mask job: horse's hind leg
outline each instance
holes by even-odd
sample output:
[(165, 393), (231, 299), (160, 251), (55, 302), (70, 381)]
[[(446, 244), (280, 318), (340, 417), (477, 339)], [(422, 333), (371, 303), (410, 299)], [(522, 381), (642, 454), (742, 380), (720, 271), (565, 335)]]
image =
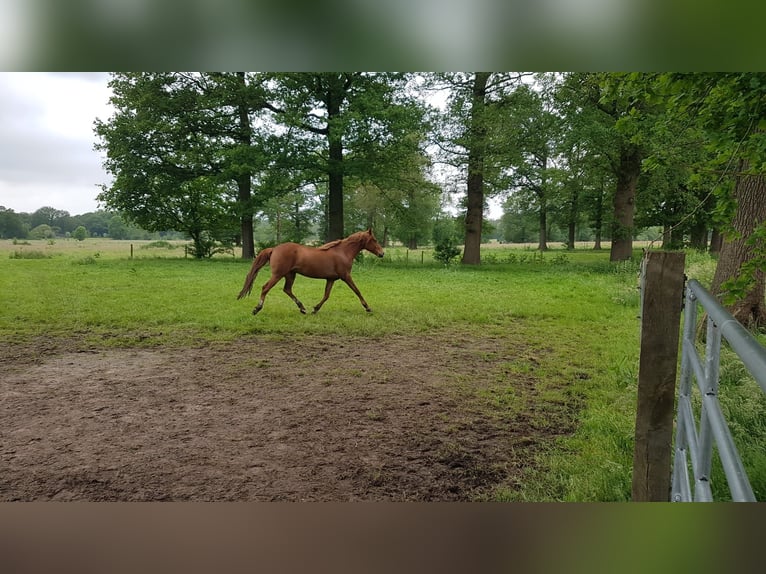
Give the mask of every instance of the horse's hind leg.
[(273, 273), (269, 280), (263, 285), (259, 302), (257, 306), (253, 309), (252, 314), (255, 315), (263, 308), (265, 298), (268, 293), (271, 289), (282, 277), (282, 276)]
[(283, 290), (296, 304), (302, 314), (306, 314), (306, 310), (300, 300), (299, 301), (292, 291), (292, 287), (296, 277), (296, 272), (289, 272), (285, 277), (285, 282)]

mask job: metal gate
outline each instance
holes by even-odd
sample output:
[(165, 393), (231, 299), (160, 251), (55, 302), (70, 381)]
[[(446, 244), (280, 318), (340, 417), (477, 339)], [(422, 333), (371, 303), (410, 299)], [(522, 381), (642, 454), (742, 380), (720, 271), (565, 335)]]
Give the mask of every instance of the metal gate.
[[(756, 501), (753, 492), (720, 406), (718, 394), (721, 337), (726, 340), (764, 392), (766, 392), (766, 351), (746, 329), (707, 291), (694, 279), (687, 283), (680, 380), (678, 394), (676, 439), (672, 476), (671, 501), (712, 501), (710, 478), (714, 443), (717, 449), (733, 501)], [(695, 345), (698, 303), (708, 313), (705, 357), (700, 357)], [(701, 397), (700, 419), (698, 428), (692, 405), (692, 378), (696, 380)], [(689, 472), (691, 466), (691, 481)]]

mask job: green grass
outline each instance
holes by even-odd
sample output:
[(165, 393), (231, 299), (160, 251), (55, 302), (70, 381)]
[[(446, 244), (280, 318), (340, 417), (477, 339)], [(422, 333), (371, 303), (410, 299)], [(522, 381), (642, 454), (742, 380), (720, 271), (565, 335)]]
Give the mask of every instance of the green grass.
[[(236, 298), (251, 263), (228, 256), (204, 262), (183, 258), (183, 250), (134, 248), (134, 259), (129, 258), (129, 242), (115, 243), (89, 241), (24, 247), (50, 254), (46, 259), (0, 257), (0, 344), (33, 343), (41, 338), (77, 340), (88, 346), (190, 345), (215, 340), (226, 341), (253, 334), (281, 337), (306, 335), (383, 337), (394, 334), (414, 336), (436, 332), (460, 338), (501, 337), (505, 344), (523, 350), (521, 359), (502, 365), (510, 380), (514, 374), (537, 377), (541, 395), (555, 402), (575, 400), (580, 407), (573, 424), (576, 431), (551, 445), (526, 472), (520, 489), (496, 492), (497, 500), (628, 500), (630, 492), (639, 334), (638, 263), (609, 264), (607, 252), (557, 250), (532, 259), (519, 256), (529, 251), (516, 249), (515, 263), (508, 248), (493, 248), (497, 261), (475, 268), (456, 265), (447, 267), (389, 250), (384, 260), (368, 257), (355, 265), (354, 279), (375, 313), (367, 314), (349, 288), (339, 282), (319, 315), (301, 315), (277, 285), (267, 298), (263, 311), (255, 318), (251, 315), (260, 285), (266, 280), (268, 268), (258, 276), (253, 295), (241, 301)], [(485, 396), (492, 409), (521, 409), (527, 399), (509, 384)], [(308, 308), (322, 297), (325, 282), (298, 277), (293, 290)], [(699, 273), (712, 275), (713, 262), (706, 256), (693, 256), (690, 263)], [(0, 247), (10, 253), (20, 248), (9, 243)], [(748, 413), (747, 429), (759, 417)]]

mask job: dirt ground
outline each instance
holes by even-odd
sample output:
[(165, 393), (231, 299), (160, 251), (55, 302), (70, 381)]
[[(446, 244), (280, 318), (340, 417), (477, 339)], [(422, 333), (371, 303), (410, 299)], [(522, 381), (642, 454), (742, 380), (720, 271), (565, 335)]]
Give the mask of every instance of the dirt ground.
[[(277, 340), (255, 336), (228, 344), (210, 343), (197, 348), (89, 349), (79, 341), (49, 341), (0, 347), (0, 501), (162, 501), (459, 501), (487, 499), (500, 487), (515, 489), (538, 450), (557, 436), (572, 432), (574, 403), (541, 403), (533, 375), (508, 379), (507, 362), (524, 360), (525, 349), (509, 349), (502, 339), (463, 340), (453, 333), (411, 337)], [(523, 405), (515, 414), (496, 399), (509, 384)]]

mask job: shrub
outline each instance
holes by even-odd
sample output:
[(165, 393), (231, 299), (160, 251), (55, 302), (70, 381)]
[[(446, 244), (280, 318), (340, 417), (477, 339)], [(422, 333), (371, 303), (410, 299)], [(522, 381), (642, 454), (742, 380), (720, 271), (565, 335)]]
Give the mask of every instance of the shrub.
[(84, 241), (88, 236), (87, 230), (84, 226), (80, 225), (72, 233), (72, 237), (79, 241)]
[(55, 232), (49, 225), (45, 224), (41, 224), (31, 230), (29, 234), (31, 238), (36, 239), (49, 239), (55, 237)]
[(171, 249), (176, 249), (176, 246), (169, 242), (165, 240), (158, 240), (147, 244), (140, 247), (142, 249), (149, 249), (153, 248), (164, 249), (173, 250)]
[(438, 261), (446, 265), (448, 265), (454, 261), (461, 253), (460, 248), (456, 246), (454, 240), (449, 237), (443, 239), (435, 245), (434, 254), (434, 258)]
[(207, 258), (212, 258), (215, 254), (224, 253), (229, 253), (233, 255), (234, 252), (233, 243), (220, 241), (207, 232), (203, 232), (193, 239), (193, 243), (189, 244), (187, 247), (189, 254), (198, 259)]
[(10, 254), (10, 259), (44, 259), (51, 258), (51, 255), (50, 255), (38, 250), (17, 250)]

